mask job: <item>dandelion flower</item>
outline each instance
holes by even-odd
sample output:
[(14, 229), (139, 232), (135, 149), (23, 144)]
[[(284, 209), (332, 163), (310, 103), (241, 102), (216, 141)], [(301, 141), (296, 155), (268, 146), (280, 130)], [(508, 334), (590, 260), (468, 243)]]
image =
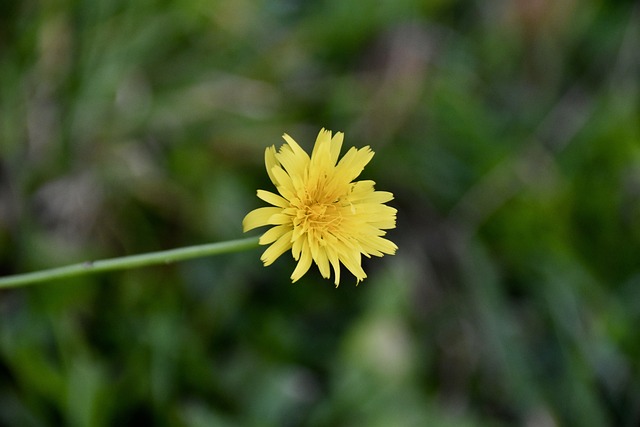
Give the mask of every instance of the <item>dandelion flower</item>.
[(397, 246), (392, 242), (382, 237), (387, 233), (383, 230), (396, 228), (396, 209), (383, 204), (393, 199), (392, 193), (374, 190), (374, 180), (355, 181), (375, 153), (367, 146), (358, 150), (354, 146), (338, 161), (344, 135), (338, 131), (332, 138), (332, 131), (321, 129), (310, 157), (288, 134), (282, 135), (286, 143), (278, 150), (273, 146), (266, 148), (265, 159), (267, 172), (279, 194), (257, 189), (257, 196), (273, 206), (258, 208), (247, 214), (243, 221), (243, 228), (245, 232), (261, 226), (273, 226), (259, 238), (260, 245), (270, 245), (260, 257), (265, 266), (272, 264), (278, 257), (290, 249), (297, 265), (291, 276), (293, 283), (301, 278), (315, 261), (323, 278), (329, 278), (332, 266), (335, 277), (335, 286), (340, 284), (340, 262), (356, 277), (358, 283), (367, 277), (361, 265), (361, 255), (368, 257), (395, 253)]

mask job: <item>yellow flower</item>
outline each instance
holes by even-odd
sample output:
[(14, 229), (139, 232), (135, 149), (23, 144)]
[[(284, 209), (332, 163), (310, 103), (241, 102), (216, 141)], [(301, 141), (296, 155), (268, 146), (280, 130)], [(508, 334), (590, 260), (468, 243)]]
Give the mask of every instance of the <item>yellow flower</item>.
[(296, 281), (306, 273), (314, 260), (323, 278), (330, 278), (330, 265), (334, 271), (336, 288), (340, 283), (340, 262), (356, 277), (358, 283), (367, 277), (361, 266), (361, 254), (368, 257), (395, 253), (397, 246), (392, 242), (382, 237), (387, 233), (382, 230), (396, 228), (396, 209), (383, 204), (393, 199), (392, 193), (374, 190), (374, 182), (370, 180), (354, 181), (373, 157), (374, 153), (368, 146), (361, 149), (352, 148), (338, 161), (344, 134), (338, 131), (333, 137), (331, 131), (323, 129), (319, 132), (311, 157), (287, 134), (282, 135), (286, 143), (277, 152), (275, 146), (267, 147), (265, 154), (266, 170), (279, 195), (263, 190), (257, 190), (257, 197), (274, 206), (258, 208), (247, 214), (243, 221), (243, 228), (245, 232), (260, 226), (273, 226), (262, 235), (259, 241), (261, 245), (271, 244), (260, 257), (266, 267), (271, 264), (281, 255), (291, 249), (293, 257), (298, 263), (291, 276), (292, 282)]

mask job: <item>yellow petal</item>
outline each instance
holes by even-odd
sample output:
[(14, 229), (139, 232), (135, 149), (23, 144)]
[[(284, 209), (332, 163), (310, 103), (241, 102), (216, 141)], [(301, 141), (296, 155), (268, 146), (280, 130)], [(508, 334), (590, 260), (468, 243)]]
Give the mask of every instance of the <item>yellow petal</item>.
[(374, 192), (374, 188), (375, 182), (371, 180), (363, 180), (351, 184), (349, 200), (356, 201), (367, 197)]
[(374, 181), (360, 181), (355, 183), (354, 182), (348, 199), (352, 202), (380, 203), (384, 203), (390, 201), (394, 198), (392, 193), (383, 191), (374, 191)]
[(297, 153), (289, 146), (283, 146), (276, 155), (277, 159), (289, 176), (294, 177), (303, 175), (305, 169), (309, 163), (308, 155), (302, 151), (304, 154)]
[(380, 217), (395, 216), (397, 210), (390, 206), (379, 203), (363, 202), (359, 202), (353, 205), (356, 206), (357, 210), (360, 214), (369, 215), (374, 215)]
[(369, 221), (369, 224), (377, 228), (382, 229), (392, 229), (396, 227), (396, 220), (395, 215), (392, 217), (388, 218), (384, 218), (373, 220), (373, 219)]
[(285, 208), (289, 207), (289, 202), (284, 198), (271, 192), (263, 190), (257, 190), (257, 196), (266, 202), (278, 207)]
[(367, 145), (361, 149), (351, 148), (339, 162), (335, 170), (335, 176), (344, 181), (349, 182), (358, 177), (366, 165), (370, 162), (374, 155), (374, 153)]
[(361, 257), (359, 251), (354, 253), (346, 253), (340, 254), (340, 260), (345, 266), (356, 278), (358, 282), (364, 280), (367, 276), (361, 266)]
[(261, 257), (261, 259), (265, 266), (272, 264), (278, 257), (291, 248), (291, 230), (278, 238), (274, 243), (265, 250)]
[[(305, 230), (301, 227), (294, 227), (293, 233), (292, 240), (297, 241), (302, 241), (303, 239), (303, 235), (305, 234)], [(297, 258), (294, 252), (294, 258), (297, 259)]]
[(278, 225), (268, 230), (260, 237), (259, 242), (260, 245), (266, 245), (271, 243), (275, 241), (287, 232), (291, 230), (291, 227), (288, 225)]
[(307, 239), (303, 239), (296, 236), (296, 228), (294, 228), (292, 236), (292, 255), (295, 261), (299, 260), (300, 255), (302, 250), (304, 241)]
[(277, 190), (284, 198), (288, 200), (292, 200), (296, 195), (296, 190), (292, 180), (290, 176), (280, 166), (276, 166), (271, 171), (273, 175), (278, 182)]
[(243, 226), (243, 231), (245, 232), (261, 226), (270, 225), (269, 219), (275, 214), (281, 213), (282, 209), (275, 207), (264, 207), (262, 208), (258, 208), (248, 213), (243, 220), (242, 224)]
[(316, 249), (316, 251), (313, 257), (316, 263), (323, 278), (330, 278), (330, 272), (329, 261), (325, 249), (321, 247)]
[(291, 280), (295, 283), (298, 280), (308, 271), (310, 267), (312, 262), (312, 258), (308, 247), (306, 243), (303, 243), (303, 247), (301, 252), (301, 256), (299, 261), (291, 276)]
[(278, 213), (276, 213), (269, 217), (268, 222), (269, 225), (279, 225), (290, 224), (292, 223), (292, 219), (289, 215), (283, 214), (281, 208)]
[(388, 240), (378, 236), (361, 236), (360, 240), (363, 246), (363, 250), (367, 253), (371, 255), (379, 256), (383, 256), (383, 253), (392, 255), (396, 253), (397, 247), (394, 243)]
[(330, 262), (333, 268), (335, 277), (334, 283), (337, 288), (339, 286), (340, 276), (340, 265), (339, 261), (338, 256), (335, 251), (332, 247), (328, 247), (327, 250), (327, 255)]
[(311, 157), (313, 158), (316, 154), (318, 150), (326, 145), (330, 145), (331, 141), (331, 137), (332, 131), (322, 128), (318, 134), (313, 148)]
[(278, 186), (279, 184), (275, 176), (273, 175), (272, 170), (275, 167), (279, 167), (279, 164), (276, 158), (276, 151), (275, 146), (270, 146), (265, 151), (265, 163), (267, 172), (270, 179), (274, 185)]
[(317, 144), (314, 148), (309, 167), (308, 174), (308, 186), (324, 188), (328, 177), (332, 175), (335, 164), (331, 162), (331, 148), (329, 144), (330, 140), (327, 140), (323, 145)]
[[(283, 138), (286, 142), (296, 157), (300, 161), (306, 166), (309, 162), (309, 156), (306, 151), (305, 151), (299, 146), (295, 140), (285, 133), (283, 134)], [(285, 146), (281, 147), (285, 149)]]
[(344, 137), (344, 134), (341, 132), (336, 132), (331, 141), (331, 155), (332, 163), (334, 166), (337, 162), (342, 145)]

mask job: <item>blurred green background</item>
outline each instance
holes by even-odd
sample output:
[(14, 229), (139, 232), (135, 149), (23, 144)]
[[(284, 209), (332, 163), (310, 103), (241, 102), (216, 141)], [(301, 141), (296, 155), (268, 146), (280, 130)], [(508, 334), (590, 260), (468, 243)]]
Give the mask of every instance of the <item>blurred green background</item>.
[(295, 263), (288, 253), (267, 269), (259, 261), (260, 250), (0, 292), (0, 425), (13, 426), (238, 426), (636, 426), (640, 424), (640, 11), (636, 1), (518, 0), (506, 1), (214, 0), (7, 0), (0, 2), (0, 274), (5, 275), (83, 261), (242, 237), (241, 218), (262, 203), (255, 197), (256, 188), (271, 189), (263, 164), (264, 149), (287, 132), (309, 150), (320, 127), (346, 132), (345, 147), (370, 145), (377, 154), (362, 176), (396, 195), (398, 227), (387, 234), (399, 247), (398, 255), (364, 261), (369, 278), (357, 287), (347, 272), (338, 290), (313, 268), (298, 284), (289, 281)]

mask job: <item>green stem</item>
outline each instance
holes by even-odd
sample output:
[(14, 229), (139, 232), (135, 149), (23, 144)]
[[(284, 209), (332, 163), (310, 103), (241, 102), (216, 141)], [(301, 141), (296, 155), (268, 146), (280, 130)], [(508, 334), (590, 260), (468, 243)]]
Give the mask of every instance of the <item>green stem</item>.
[(0, 277), (0, 288), (9, 288), (23, 286), (46, 281), (108, 271), (128, 269), (158, 264), (166, 264), (189, 259), (242, 251), (258, 247), (258, 237), (252, 237), (243, 239), (186, 247), (162, 251), (87, 262), (28, 273)]

